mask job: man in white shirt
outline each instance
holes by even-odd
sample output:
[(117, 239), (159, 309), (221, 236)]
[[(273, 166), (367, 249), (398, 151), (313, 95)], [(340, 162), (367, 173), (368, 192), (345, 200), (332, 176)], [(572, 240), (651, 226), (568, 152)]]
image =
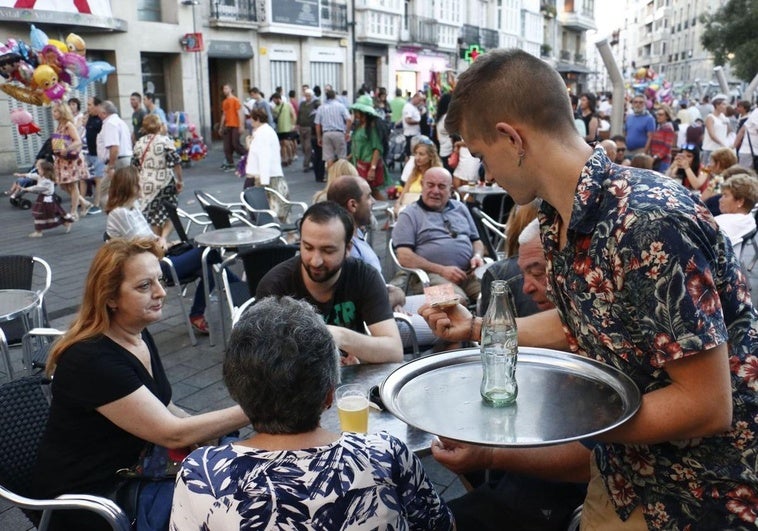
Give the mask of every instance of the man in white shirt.
[(754, 169), (754, 156), (758, 156), (758, 107), (749, 114), (747, 119), (739, 130), (735, 140), (734, 145), (738, 150), (738, 154), (739, 164), (744, 167), (750, 169)]
[(411, 139), (421, 133), (420, 124), (421, 118), (421, 114), (418, 107), (425, 100), (425, 96), (420, 92), (416, 92), (408, 102), (403, 106), (402, 117), (403, 133), (406, 139), (405, 150), (406, 161), (410, 157), (411, 151)]
[(104, 208), (107, 203), (108, 189), (113, 175), (116, 169), (131, 165), (132, 152), (131, 133), (127, 124), (119, 117), (117, 108), (110, 100), (104, 100), (99, 107), (99, 114), (102, 121), (102, 127), (97, 139), (98, 158), (106, 163), (106, 170), (100, 185), (100, 207)]

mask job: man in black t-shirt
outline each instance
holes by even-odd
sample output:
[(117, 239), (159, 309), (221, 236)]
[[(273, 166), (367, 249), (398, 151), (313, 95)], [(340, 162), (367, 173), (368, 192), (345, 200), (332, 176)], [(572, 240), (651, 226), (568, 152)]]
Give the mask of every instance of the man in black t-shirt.
[[(324, 318), (339, 349), (344, 353), (343, 364), (353, 363), (359, 360), (365, 363), (402, 362), (402, 345), (398, 329), (393, 316), (384, 282), (376, 270), (360, 261), (348, 257), (353, 230), (352, 218), (344, 209), (335, 203), (328, 201), (314, 204), (304, 214), (301, 227), (300, 255), (280, 264), (267, 273), (259, 284), (255, 297), (261, 299), (267, 296), (287, 295), (310, 302)], [(364, 322), (370, 333), (366, 336)]]

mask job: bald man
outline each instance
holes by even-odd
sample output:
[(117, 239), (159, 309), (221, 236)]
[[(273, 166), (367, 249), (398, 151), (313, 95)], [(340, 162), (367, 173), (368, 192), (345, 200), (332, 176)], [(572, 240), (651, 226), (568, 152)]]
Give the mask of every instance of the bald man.
[[(421, 198), (404, 209), (400, 214), (392, 233), (393, 243), (400, 264), (405, 267), (422, 269), (428, 273), (432, 285), (451, 283), (459, 299), (465, 304), (475, 301), (480, 291), (480, 284), (473, 271), (482, 264), (483, 246), (477, 229), (468, 209), (463, 203), (451, 199), (452, 176), (446, 169), (434, 167), (426, 171), (422, 178)], [(421, 285), (414, 285), (412, 278), (410, 289), (414, 293), (421, 293)], [(395, 277), (393, 283), (404, 282), (404, 278)]]

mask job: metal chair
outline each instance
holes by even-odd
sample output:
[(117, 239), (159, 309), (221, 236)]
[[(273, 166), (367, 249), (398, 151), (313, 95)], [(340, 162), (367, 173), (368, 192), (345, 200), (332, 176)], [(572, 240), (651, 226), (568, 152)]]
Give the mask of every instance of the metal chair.
[(758, 243), (755, 238), (758, 237), (758, 207), (752, 212), (756, 221), (757, 228), (744, 236), (740, 245), (739, 252), (739, 257), (741, 257), (746, 245), (751, 244), (753, 249), (753, 257), (750, 263), (747, 267), (747, 271), (751, 273), (758, 259)]
[(410, 268), (402, 266), (399, 261), (395, 252), (395, 251), (391, 237), (388, 241), (388, 252), (396, 268), (406, 272), (404, 284), (402, 287), (403, 291), (407, 293), (411, 275), (415, 275), (423, 287), (428, 287), (430, 284), (430, 280), (428, 274), (423, 270), (415, 268)]
[(293, 202), (288, 200), (278, 192), (270, 188), (264, 187), (250, 187), (241, 192), (240, 198), (243, 205), (249, 214), (251, 220), (258, 226), (277, 226), (284, 235), (288, 234), (297, 236), (299, 232), (299, 217), (292, 222), (282, 222), (271, 208), (269, 201), (269, 194), (275, 196), (280, 202), (286, 206), (288, 215), (292, 213), (294, 207), (301, 209), (300, 216), (309, 208), (305, 202)]
[(45, 368), (47, 360), (53, 341), (63, 333), (62, 331), (54, 328), (34, 328), (25, 334), (22, 340), (22, 356), (23, 366), (28, 376)]
[[(190, 214), (168, 201), (163, 201), (162, 204), (165, 209), (177, 235), (181, 242), (192, 243), (192, 239), (188, 237), (188, 232), (193, 223), (203, 227), (203, 233), (212, 223), (207, 214), (203, 213), (199, 214)], [(186, 219), (187, 223), (186, 228), (182, 223), (182, 219)]]
[(8, 383), (0, 387), (0, 463), (0, 498), (26, 511), (31, 520), (38, 520), (37, 527), (38, 531), (46, 531), (49, 526), (52, 512), (58, 510), (85, 510), (94, 512), (104, 518), (114, 531), (129, 531), (130, 525), (127, 517), (118, 505), (109, 499), (83, 494), (65, 494), (53, 499), (37, 499), (32, 497), (32, 487), (33, 469), (36, 462), (37, 452), (47, 422), (50, 406), (42, 376), (28, 376)]
[[(233, 325), (235, 321), (234, 317), (239, 308), (255, 295), (260, 280), (275, 266), (295, 256), (299, 249), (297, 245), (286, 245), (276, 244), (251, 248), (240, 252), (227, 258), (220, 264), (214, 266), (218, 286), (221, 291), (219, 297), (223, 301), (221, 314), (222, 332), (225, 344), (228, 338), (227, 317)], [(246, 281), (230, 282), (225, 268), (241, 260), (245, 274)]]
[(0, 353), (6, 366), (8, 377), (12, 380), (15, 375), (11, 364), (9, 347), (21, 343), (25, 333), (34, 327), (47, 326), (47, 315), (44, 301), (44, 297), (51, 285), (52, 270), (46, 261), (38, 257), (23, 255), (0, 255), (0, 289), (16, 289), (36, 292), (37, 299), (32, 312), (0, 325)]
[(471, 206), (470, 211), (475, 224), (479, 233), (480, 238), (484, 246), (488, 256), (494, 260), (497, 260), (497, 252), (504, 250), (506, 239), (506, 225), (496, 221), (485, 213), (477, 206)]
[(243, 203), (223, 202), (211, 194), (202, 190), (195, 190), (194, 194), (203, 210), (208, 206), (213, 205), (222, 207), (244, 217), (246, 213)]

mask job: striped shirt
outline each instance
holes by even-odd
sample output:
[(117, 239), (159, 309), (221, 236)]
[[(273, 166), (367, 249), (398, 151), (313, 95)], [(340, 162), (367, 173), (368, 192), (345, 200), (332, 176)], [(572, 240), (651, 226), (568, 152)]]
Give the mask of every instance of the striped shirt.
[(329, 100), (318, 108), (315, 119), (315, 124), (321, 125), (323, 132), (337, 131), (341, 132), (345, 132), (346, 125), (346, 121), (350, 119), (350, 115), (346, 108), (339, 102), (335, 99)]

